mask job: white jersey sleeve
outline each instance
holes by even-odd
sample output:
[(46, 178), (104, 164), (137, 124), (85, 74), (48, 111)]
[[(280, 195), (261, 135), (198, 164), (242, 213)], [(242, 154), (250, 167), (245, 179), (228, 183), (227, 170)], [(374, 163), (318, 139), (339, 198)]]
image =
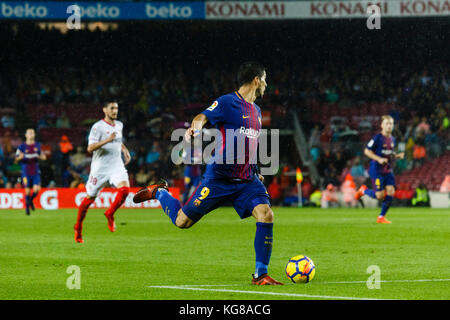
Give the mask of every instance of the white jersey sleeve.
[(100, 140), (100, 135), (101, 135), (99, 122), (96, 122), (91, 129), (88, 140), (88, 145), (90, 145), (98, 142), (102, 140)]
[(123, 127), (122, 122), (116, 120), (114, 125), (112, 125), (103, 120), (101, 120), (95, 123), (90, 132), (89, 137), (89, 145), (107, 139), (114, 131), (117, 137), (112, 141), (104, 145), (100, 148), (94, 151), (93, 154), (91, 166), (91, 173), (101, 173), (105, 174), (117, 171), (118, 170), (126, 170), (121, 156), (123, 133), (122, 135)]

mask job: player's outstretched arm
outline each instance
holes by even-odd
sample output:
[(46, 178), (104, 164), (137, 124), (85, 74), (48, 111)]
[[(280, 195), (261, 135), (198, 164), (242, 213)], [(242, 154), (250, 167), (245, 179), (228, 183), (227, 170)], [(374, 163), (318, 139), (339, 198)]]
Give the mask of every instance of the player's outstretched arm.
[(112, 141), (116, 138), (116, 134), (114, 131), (108, 138), (103, 140), (96, 143), (93, 143), (89, 145), (88, 144), (87, 150), (90, 154), (91, 153), (96, 150), (100, 148), (104, 145)]
[(190, 143), (191, 138), (196, 136), (199, 135), (203, 127), (208, 121), (207, 116), (201, 113), (194, 117), (194, 118), (191, 124), (191, 127), (186, 130), (185, 136), (185, 140)]
[(127, 165), (131, 160), (131, 156), (129, 151), (123, 143), (122, 143), (121, 147), (122, 153), (123, 151), (125, 163), (123, 164)]
[(378, 163), (383, 164), (387, 163), (388, 161), (388, 159), (387, 158), (383, 158), (377, 155), (372, 151), (371, 150), (366, 148), (364, 151), (364, 154), (371, 159), (378, 162)]
[(18, 150), (15, 157), (14, 162), (16, 163), (23, 159), (24, 157), (24, 153), (19, 150)]

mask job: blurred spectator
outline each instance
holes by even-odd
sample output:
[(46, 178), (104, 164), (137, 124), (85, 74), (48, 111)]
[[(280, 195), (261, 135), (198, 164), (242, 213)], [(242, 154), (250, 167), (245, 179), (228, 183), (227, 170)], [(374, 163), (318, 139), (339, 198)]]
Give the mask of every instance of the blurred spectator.
[(157, 161), (160, 157), (159, 146), (158, 142), (155, 141), (152, 146), (150, 150), (148, 152), (145, 159), (145, 163), (147, 164), (151, 164)]
[(70, 151), (74, 150), (73, 149), (73, 146), (69, 139), (66, 135), (63, 135), (59, 143), (60, 159), (59, 157), (60, 162), (59, 164), (62, 171), (61, 172), (61, 176), (63, 177), (64, 185), (67, 186), (69, 182), (68, 182), (71, 176), (71, 172), (68, 170), (70, 167)]
[(302, 202), (306, 204), (308, 203), (310, 196), (312, 193), (314, 189), (313, 190), (313, 186), (309, 178), (305, 178), (301, 185), (302, 195)]
[(416, 188), (414, 196), (412, 199), (412, 205), (415, 206), (429, 206), (429, 201), (428, 190), (424, 183), (422, 183)]
[(427, 154), (425, 147), (423, 144), (423, 141), (420, 139), (419, 138), (415, 145), (413, 151), (413, 164), (414, 168), (418, 167), (424, 164)]
[(71, 175), (71, 181), (69, 187), (72, 188), (78, 188), (79, 185), (82, 184), (84, 185), (83, 181), (81, 178), (80, 174), (73, 170), (69, 170), (69, 171)]
[(57, 127), (55, 128), (71, 128), (71, 125), (70, 120), (67, 116), (65, 112), (62, 112), (61, 116), (57, 118), (55, 126)]
[(148, 172), (147, 173), (144, 167), (141, 167), (135, 177), (136, 184), (140, 187), (142, 187), (147, 186), (150, 176)]
[(359, 186), (363, 184), (367, 177), (367, 175), (365, 169), (362, 164), (361, 157), (357, 157), (353, 160), (353, 164), (350, 173), (357, 185)]
[(430, 132), (430, 125), (429, 125), (426, 117), (423, 117), (421, 120), (421, 121), (417, 126), (415, 130), (415, 136), (417, 136), (421, 134), (421, 133), (425, 135), (429, 134)]
[(339, 186), (340, 184), (340, 182), (337, 175), (337, 171), (334, 165), (334, 163), (331, 163), (327, 169), (325, 170), (323, 180), (323, 184), (324, 186), (328, 186), (330, 184), (334, 186)]
[(84, 169), (87, 164), (89, 160), (86, 155), (81, 146), (77, 146), (76, 151), (76, 153), (70, 156), (70, 161), (72, 165), (72, 166), (76, 171), (80, 173)]
[(320, 134), (321, 136), (320, 130), (318, 125), (316, 124), (311, 131), (309, 141), (310, 153), (312, 158), (314, 162), (317, 162), (320, 156)]
[(343, 200), (347, 207), (355, 207), (357, 203), (356, 202), (355, 198), (356, 190), (356, 186), (354, 181), (351, 175), (347, 174), (343, 183), (340, 188), (343, 195)]
[(51, 122), (50, 124), (49, 116), (45, 115), (43, 115), (39, 120), (36, 126), (37, 130), (38, 131), (43, 128), (47, 128), (51, 127)]
[(63, 135), (59, 143), (60, 150), (63, 154), (67, 154), (71, 151), (73, 150), (73, 146), (69, 139), (66, 135)]
[(440, 187), (440, 192), (450, 192), (450, 175), (446, 175), (446, 176)]
[(313, 193), (310, 196), (309, 200), (309, 204), (310, 206), (319, 207), (321, 206), (321, 203), (322, 193), (320, 189), (315, 189)]
[(15, 121), (13, 116), (11, 114), (7, 113), (2, 116), (1, 121), (3, 128), (9, 128), (14, 129), (15, 125)]
[(346, 165), (342, 171), (340, 177), (339, 175), (339, 180), (342, 184), (344, 182), (347, 176), (347, 175), (351, 174), (351, 171), (353, 164), (352, 160), (347, 160)]
[(405, 158), (410, 161), (414, 160), (413, 159), (414, 147), (414, 141), (413, 137), (409, 137), (406, 144), (405, 149)]
[(267, 189), (267, 190), (269, 194), (272, 199), (274, 205), (277, 206), (281, 204), (281, 195), (282, 195), (281, 191), (281, 187), (278, 181), (278, 177), (276, 176), (275, 176), (272, 181), (269, 185)]
[(0, 168), (0, 188), (5, 188), (6, 186), (8, 181), (2, 170)]
[(5, 161), (5, 155), (3, 151), (2, 145), (0, 143), (0, 170), (3, 166)]
[(337, 198), (337, 194), (335, 188), (332, 184), (328, 184), (325, 190), (322, 192), (321, 205), (322, 208), (330, 208), (337, 207), (339, 206)]

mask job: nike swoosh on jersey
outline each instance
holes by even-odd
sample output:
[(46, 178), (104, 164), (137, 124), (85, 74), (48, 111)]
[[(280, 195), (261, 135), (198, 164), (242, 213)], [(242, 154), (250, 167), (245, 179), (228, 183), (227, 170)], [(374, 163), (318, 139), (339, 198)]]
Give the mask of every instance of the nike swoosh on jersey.
[(243, 114), (242, 118), (245, 119), (249, 117), (250, 116), (244, 116)]

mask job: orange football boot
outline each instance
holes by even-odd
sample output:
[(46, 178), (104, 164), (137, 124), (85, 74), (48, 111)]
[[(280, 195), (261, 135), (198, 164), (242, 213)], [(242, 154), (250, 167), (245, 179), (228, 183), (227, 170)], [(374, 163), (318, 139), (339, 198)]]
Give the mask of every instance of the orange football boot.
[(283, 283), (277, 281), (272, 278), (267, 274), (262, 274), (262, 275), (256, 278), (255, 278), (253, 274), (252, 281), (251, 283), (254, 285), (283, 285)]
[(168, 190), (168, 185), (167, 181), (162, 179), (157, 183), (141, 189), (134, 195), (133, 200), (134, 203), (140, 203), (151, 199), (155, 199), (156, 192), (158, 188), (162, 188)]
[(355, 200), (360, 200), (360, 198), (364, 195), (364, 191), (368, 189), (366, 185), (363, 184), (358, 190), (355, 195)]
[(379, 216), (377, 219), (377, 223), (386, 224), (391, 224), (392, 222), (388, 220), (383, 216)]

